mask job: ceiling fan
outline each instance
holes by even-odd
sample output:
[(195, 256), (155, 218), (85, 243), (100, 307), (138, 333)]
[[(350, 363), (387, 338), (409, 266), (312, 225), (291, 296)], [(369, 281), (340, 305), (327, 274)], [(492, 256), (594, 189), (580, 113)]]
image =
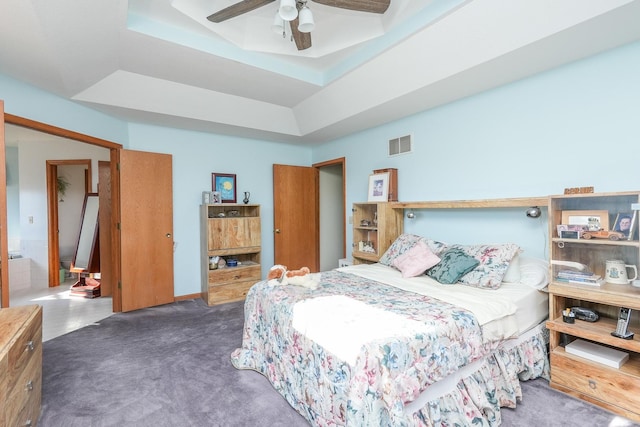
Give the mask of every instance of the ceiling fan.
[[(314, 2), (328, 6), (336, 7), (349, 10), (383, 14), (389, 8), (390, 0), (314, 0)], [(219, 23), (243, 14), (275, 1), (276, 0), (242, 0), (207, 17), (208, 20), (215, 23)], [(311, 36), (309, 32), (303, 32), (298, 29), (299, 17), (298, 14), (290, 23), (292, 37), (296, 44), (298, 50), (303, 50), (311, 47)], [(298, 12), (304, 7), (306, 7), (307, 0), (296, 0), (295, 2)]]

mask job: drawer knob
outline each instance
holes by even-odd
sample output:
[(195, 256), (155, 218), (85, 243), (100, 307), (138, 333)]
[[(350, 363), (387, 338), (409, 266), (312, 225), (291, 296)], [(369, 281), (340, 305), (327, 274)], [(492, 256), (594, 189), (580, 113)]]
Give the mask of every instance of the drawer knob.
[(33, 351), (34, 349), (34, 343), (33, 341), (29, 341), (26, 343), (26, 347), (27, 347), (29, 351)]
[(32, 382), (31, 380), (27, 382), (26, 386), (26, 390), (28, 391), (32, 391), (33, 389), (33, 380)]
[(589, 387), (593, 390), (595, 390), (597, 388), (597, 384), (594, 380), (590, 380), (588, 381)]

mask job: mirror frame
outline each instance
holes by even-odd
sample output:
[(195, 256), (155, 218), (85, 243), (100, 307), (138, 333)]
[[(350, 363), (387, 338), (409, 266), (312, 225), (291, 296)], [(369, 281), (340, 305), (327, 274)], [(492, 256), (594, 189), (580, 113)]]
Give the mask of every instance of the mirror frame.
[(81, 225), (75, 252), (72, 261), (70, 272), (79, 273), (87, 272), (91, 273), (99, 271), (98, 227), (99, 200), (98, 193), (87, 193), (84, 201), (81, 219)]

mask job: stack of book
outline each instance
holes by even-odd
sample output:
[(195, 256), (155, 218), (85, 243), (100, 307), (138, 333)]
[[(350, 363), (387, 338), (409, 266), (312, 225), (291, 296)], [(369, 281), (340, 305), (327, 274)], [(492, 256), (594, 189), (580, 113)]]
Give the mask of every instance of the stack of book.
[(599, 286), (605, 283), (605, 280), (601, 276), (588, 271), (563, 270), (559, 270), (557, 273), (556, 280), (562, 282), (582, 284), (595, 286)]

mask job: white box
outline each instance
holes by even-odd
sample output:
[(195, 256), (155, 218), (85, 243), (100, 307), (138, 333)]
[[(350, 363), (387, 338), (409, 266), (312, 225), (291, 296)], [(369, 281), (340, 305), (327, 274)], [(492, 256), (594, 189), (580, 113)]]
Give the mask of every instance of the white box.
[(620, 368), (629, 358), (629, 354), (625, 352), (580, 339), (577, 339), (564, 347), (566, 352), (615, 368)]

